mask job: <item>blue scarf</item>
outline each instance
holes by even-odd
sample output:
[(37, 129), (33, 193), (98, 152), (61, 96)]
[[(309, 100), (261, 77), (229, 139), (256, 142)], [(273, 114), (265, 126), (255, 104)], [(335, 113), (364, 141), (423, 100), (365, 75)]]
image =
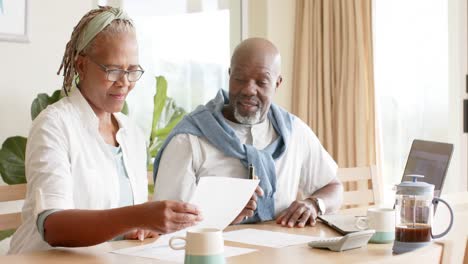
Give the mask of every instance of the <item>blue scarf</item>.
[(224, 90), (220, 90), (215, 98), (205, 105), (198, 106), (193, 112), (189, 114), (171, 131), (154, 161), (153, 177), (155, 182), (162, 154), (167, 145), (176, 134), (189, 134), (200, 137), (204, 137), (213, 145), (227, 156), (239, 159), (246, 168), (251, 164), (255, 167), (255, 172), (260, 180), (260, 185), (264, 192), (264, 197), (258, 197), (257, 204), (257, 210), (254, 217), (248, 218), (248, 222), (268, 221), (274, 219), (274, 195), (276, 191), (276, 173), (274, 160), (278, 159), (285, 151), (289, 142), (292, 126), (293, 116), (278, 106), (272, 104), (268, 113), (268, 117), (279, 136), (277, 139), (263, 150), (259, 150), (251, 145), (242, 144), (231, 127), (226, 121), (222, 113), (223, 106), (230, 103), (227, 94)]

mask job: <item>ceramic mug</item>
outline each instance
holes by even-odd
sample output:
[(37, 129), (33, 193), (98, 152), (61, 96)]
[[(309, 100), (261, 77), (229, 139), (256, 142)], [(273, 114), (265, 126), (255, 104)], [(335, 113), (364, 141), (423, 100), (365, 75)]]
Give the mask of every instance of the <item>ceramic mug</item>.
[(369, 208), (367, 211), (367, 216), (363, 217), (359, 217), (356, 219), (355, 226), (359, 229), (363, 230), (370, 229), (374, 229), (375, 233), (372, 237), (369, 242), (372, 243), (390, 243), (394, 241), (395, 237), (395, 210), (390, 208)]
[[(185, 249), (185, 257), (184, 264), (225, 264), (224, 251), (224, 242), (221, 230), (213, 228), (200, 228), (198, 229), (194, 229), (187, 231), (186, 237), (176, 236), (171, 238), (169, 242), (170, 247), (175, 250), (180, 250)], [(178, 240), (185, 240), (185, 245), (175, 245), (174, 242)]]

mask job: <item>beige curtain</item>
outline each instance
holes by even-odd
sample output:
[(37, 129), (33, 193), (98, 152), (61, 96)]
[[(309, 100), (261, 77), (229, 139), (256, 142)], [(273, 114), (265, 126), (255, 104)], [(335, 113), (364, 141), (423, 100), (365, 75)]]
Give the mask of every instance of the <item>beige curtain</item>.
[(297, 0), (296, 13), (293, 89), (293, 112), (308, 124), (316, 134), (324, 146), (334, 158), (340, 167), (368, 166), (376, 163), (374, 91), (371, 13), (371, 0)]

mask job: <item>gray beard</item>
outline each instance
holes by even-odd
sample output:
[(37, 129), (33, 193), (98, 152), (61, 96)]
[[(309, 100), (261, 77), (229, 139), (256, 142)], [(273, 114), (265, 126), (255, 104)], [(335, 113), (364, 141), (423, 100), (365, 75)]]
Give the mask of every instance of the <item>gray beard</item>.
[(254, 115), (250, 116), (242, 116), (238, 111), (237, 107), (234, 107), (234, 116), (237, 121), (242, 124), (248, 125), (252, 125), (256, 124), (260, 122), (260, 117), (261, 107), (256, 111)]

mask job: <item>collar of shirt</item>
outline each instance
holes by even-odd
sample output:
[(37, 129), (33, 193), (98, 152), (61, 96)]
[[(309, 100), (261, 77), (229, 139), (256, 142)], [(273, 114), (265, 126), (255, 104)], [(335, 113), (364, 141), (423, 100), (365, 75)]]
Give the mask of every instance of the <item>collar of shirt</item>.
[(267, 118), (259, 123), (251, 125), (241, 124), (233, 122), (225, 118), (228, 124), (232, 127), (240, 141), (244, 144), (252, 145), (258, 149), (263, 149), (272, 143), (278, 136), (270, 120)]
[[(79, 89), (74, 89), (69, 98), (71, 101), (73, 106), (77, 108), (77, 112), (81, 120), (85, 124), (89, 124), (89, 128), (98, 132), (99, 120), (97, 116), (87, 101), (81, 93)], [(128, 121), (121, 116), (124, 114), (120, 113), (113, 113), (113, 115), (116, 119), (118, 123), (119, 127), (117, 134), (124, 133), (127, 129), (128, 125)]]

